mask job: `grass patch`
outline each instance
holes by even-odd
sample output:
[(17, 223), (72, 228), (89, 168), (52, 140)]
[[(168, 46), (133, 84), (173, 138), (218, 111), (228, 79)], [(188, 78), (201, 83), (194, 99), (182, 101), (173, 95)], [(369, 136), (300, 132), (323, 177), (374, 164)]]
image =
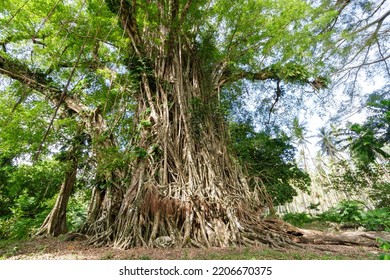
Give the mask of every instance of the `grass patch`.
[(109, 252), (105, 254), (99, 259), (104, 260), (113, 260), (114, 258), (114, 254), (110, 252)]
[(17, 254), (20, 249), (20, 241), (10, 240), (0, 240), (0, 259), (6, 259), (11, 257)]

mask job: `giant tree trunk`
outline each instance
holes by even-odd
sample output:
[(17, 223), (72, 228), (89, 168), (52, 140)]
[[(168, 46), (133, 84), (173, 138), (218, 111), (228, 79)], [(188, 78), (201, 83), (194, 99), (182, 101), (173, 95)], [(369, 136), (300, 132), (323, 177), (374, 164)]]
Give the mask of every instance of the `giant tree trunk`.
[[(218, 95), (210, 75), (203, 73), (200, 63), (190, 50), (178, 43), (170, 49), (169, 56), (155, 56), (154, 75), (140, 74), (141, 91), (138, 97), (139, 102), (137, 117), (139, 131), (134, 140), (134, 151), (138, 158), (134, 165), (131, 182), (123, 198), (110, 188), (105, 191), (110, 193), (103, 197), (97, 193), (92, 203), (101, 207), (96, 222), (87, 229), (87, 233), (92, 236), (92, 244), (112, 244), (118, 247), (125, 248), (136, 246), (179, 246), (194, 245), (200, 247), (263, 243), (278, 245), (288, 241), (288, 237), (269, 225), (261, 222), (258, 211), (264, 204), (265, 199), (258, 190), (251, 190), (243, 174), (229, 154), (227, 147), (228, 136), (223, 118), (219, 112)], [(107, 214), (114, 204), (120, 209), (116, 217)]]
[(131, 41), (135, 57), (143, 67), (139, 74), (139, 84), (138, 107), (135, 119), (138, 132), (133, 139), (134, 146), (132, 151), (137, 158), (133, 164), (130, 184), (125, 186), (125, 193), (122, 197), (122, 190), (114, 187), (94, 192), (89, 220), (83, 230), (90, 236), (92, 244), (105, 245), (112, 245), (123, 248), (138, 246), (196, 246), (201, 247), (239, 245), (262, 243), (278, 246), (290, 242), (289, 235), (278, 225), (260, 220), (260, 211), (264, 206), (266, 199), (260, 189), (250, 189), (243, 173), (227, 150), (228, 136), (223, 116), (219, 111), (219, 86), (221, 82), (221, 71), (203, 62), (193, 41), (180, 33), (179, 20), (188, 8), (184, 7), (179, 17), (179, 1), (169, 1), (170, 9), (159, 6), (160, 16), (168, 16), (170, 23), (161, 21), (159, 31), (143, 29), (143, 36), (140, 35), (134, 13), (137, 9), (127, 1), (119, 0), (109, 2), (115, 13), (119, 13), (122, 25)]

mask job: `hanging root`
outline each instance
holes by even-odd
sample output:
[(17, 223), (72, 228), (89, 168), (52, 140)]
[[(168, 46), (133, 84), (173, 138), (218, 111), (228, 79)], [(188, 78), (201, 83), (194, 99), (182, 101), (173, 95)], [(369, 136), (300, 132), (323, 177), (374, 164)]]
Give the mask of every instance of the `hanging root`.
[[(102, 203), (96, 195), (96, 207), (92, 207), (91, 216), (85, 228), (93, 244), (129, 248), (138, 246), (151, 247), (211, 247), (244, 246), (264, 244), (274, 247), (296, 246), (310, 240), (303, 231), (276, 219), (265, 219), (261, 218), (265, 206), (273, 212), (272, 203), (263, 186), (258, 183), (248, 182), (243, 172), (231, 156), (227, 145), (229, 138), (223, 115), (218, 110), (220, 102), (213, 86), (213, 78), (204, 74), (202, 65), (193, 53), (177, 44), (169, 48), (170, 55), (156, 55), (154, 76), (143, 72), (139, 81), (138, 105), (137, 111), (134, 116), (136, 130), (132, 144), (138, 156), (131, 165), (131, 182), (120, 187), (125, 195), (110, 194), (112, 188), (108, 188)], [(140, 120), (147, 120), (145, 125), (140, 124)]]
[[(205, 197), (193, 196), (186, 200), (180, 199), (176, 196), (163, 196), (158, 188), (150, 183), (146, 183), (139, 191), (135, 192), (128, 191), (122, 202), (122, 206), (116, 217), (110, 224), (107, 217), (111, 217), (108, 212), (89, 227), (90, 243), (99, 246), (112, 246), (125, 249), (142, 246), (147, 247), (167, 248), (174, 247), (196, 247), (201, 248), (239, 246), (253, 246), (266, 245), (278, 249), (296, 247), (302, 248), (306, 244), (330, 245), (367, 246), (377, 247), (376, 238), (368, 234), (360, 233), (345, 233), (340, 235), (300, 229), (289, 224), (279, 219), (273, 218), (261, 219), (259, 213), (242, 206), (242, 201), (233, 199), (229, 196), (216, 193), (212, 196)], [(180, 189), (172, 185), (168, 188), (173, 192)], [(124, 203), (124, 201), (132, 201), (132, 203)]]
[[(194, 197), (186, 201), (172, 197), (162, 197), (159, 193), (157, 188), (151, 184), (146, 184), (138, 194), (127, 193), (132, 196), (134, 202), (127, 207), (122, 207), (117, 218), (108, 229), (102, 225), (105, 219), (90, 226), (95, 229), (89, 243), (100, 246), (105, 245), (111, 245), (115, 247), (126, 249), (139, 246), (164, 248), (171, 247), (188, 247), (192, 246), (200, 248), (237, 246), (248, 246), (264, 244), (277, 248), (289, 246), (296, 246), (293, 238), (302, 235), (298, 229), (276, 219), (261, 220), (255, 212), (249, 211), (238, 204), (232, 205), (231, 198), (226, 197), (212, 200), (198, 197)], [(123, 199), (130, 199), (129, 196)]]

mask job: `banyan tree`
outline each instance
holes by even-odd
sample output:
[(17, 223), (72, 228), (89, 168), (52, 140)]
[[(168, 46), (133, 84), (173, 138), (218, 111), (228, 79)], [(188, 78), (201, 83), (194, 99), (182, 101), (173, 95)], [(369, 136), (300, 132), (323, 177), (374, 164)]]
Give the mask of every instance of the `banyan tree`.
[[(0, 42), (0, 73), (28, 87), (46, 99), (53, 107), (53, 120), (60, 117), (72, 118), (78, 122), (77, 135), (84, 135), (89, 141), (74, 141), (67, 157), (71, 167), (66, 174), (56, 203), (39, 232), (57, 235), (66, 231), (66, 204), (77, 178), (79, 149), (88, 149), (88, 155), (93, 158), (94, 183), (87, 219), (81, 231), (88, 236), (91, 243), (126, 248), (137, 246), (196, 246), (201, 247), (257, 244), (262, 243), (279, 246), (293, 241), (293, 237), (300, 234), (288, 225), (276, 220), (263, 218), (264, 209), (273, 205), (261, 184), (256, 184), (248, 178), (228, 148), (229, 138), (226, 116), (221, 108), (221, 101), (227, 89), (234, 84), (270, 81), (275, 85), (275, 102), (282, 97), (280, 84), (292, 84), (318, 91), (327, 85), (326, 72), (321, 57), (315, 55), (330, 37), (332, 26), (349, 1), (328, 1), (331, 5), (321, 5), (302, 0), (242, 0), (238, 1), (212, 0), (108, 0), (38, 1), (6, 1), (6, 9), (0, 13), (1, 24), (5, 26)], [(127, 159), (118, 164), (110, 164), (115, 153)], [(34, 62), (30, 64), (27, 52)], [(55, 129), (51, 123), (48, 130)]]

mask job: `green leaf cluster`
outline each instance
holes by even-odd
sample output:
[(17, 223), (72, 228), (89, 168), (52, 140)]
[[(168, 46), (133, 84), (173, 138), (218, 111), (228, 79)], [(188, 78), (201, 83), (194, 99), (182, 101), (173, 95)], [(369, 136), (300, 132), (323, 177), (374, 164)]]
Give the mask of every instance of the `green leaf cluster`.
[(390, 144), (390, 99), (376, 99), (374, 95), (366, 106), (374, 113), (368, 117), (367, 121), (362, 124), (353, 124), (350, 128), (351, 132), (354, 133), (350, 148), (353, 156), (357, 159), (359, 163), (366, 165), (375, 161), (379, 157), (386, 159), (390, 159), (390, 152), (385, 150)]
[(310, 183), (309, 175), (298, 168), (294, 160), (295, 150), (287, 136), (281, 135), (278, 137), (271, 137), (271, 135), (265, 132), (255, 132), (253, 128), (250, 124), (240, 123), (242, 124), (232, 123), (230, 127), (230, 131), (232, 142), (231, 148), (238, 158), (241, 164), (245, 166), (250, 176), (257, 177), (261, 179), (272, 198), (275, 205), (279, 205), (292, 201), (293, 197), (297, 195), (296, 189), (307, 190)]

